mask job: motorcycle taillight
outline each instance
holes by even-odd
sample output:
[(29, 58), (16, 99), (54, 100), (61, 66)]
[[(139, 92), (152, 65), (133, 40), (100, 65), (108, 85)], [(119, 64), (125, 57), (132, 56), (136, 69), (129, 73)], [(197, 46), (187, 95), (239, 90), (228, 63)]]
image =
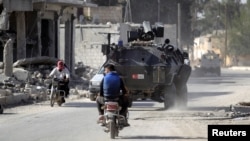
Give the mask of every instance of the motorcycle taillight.
[(108, 102), (104, 104), (106, 105), (106, 109), (107, 110), (109, 111), (110, 110), (117, 110), (118, 108), (118, 103), (116, 102)]

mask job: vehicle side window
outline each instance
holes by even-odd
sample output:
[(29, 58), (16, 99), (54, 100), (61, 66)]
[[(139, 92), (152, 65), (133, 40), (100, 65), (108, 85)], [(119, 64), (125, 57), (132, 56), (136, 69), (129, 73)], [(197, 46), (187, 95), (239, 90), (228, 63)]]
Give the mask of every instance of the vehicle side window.
[(104, 72), (104, 67), (101, 67), (101, 68), (98, 73), (99, 74), (103, 74)]

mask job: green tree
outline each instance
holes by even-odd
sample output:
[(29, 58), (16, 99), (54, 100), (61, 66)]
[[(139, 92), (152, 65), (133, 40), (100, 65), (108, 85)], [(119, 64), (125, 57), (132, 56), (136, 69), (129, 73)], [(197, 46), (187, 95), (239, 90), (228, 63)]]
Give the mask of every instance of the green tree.
[(220, 3), (216, 0), (196, 0), (195, 3), (194, 2), (192, 6), (193, 12), (193, 28), (194, 36), (197, 36), (209, 34), (216, 29), (217, 31), (219, 28), (223, 28), (223, 26), (221, 22), (221, 3)]
[(229, 33), (229, 39), (230, 37), (229, 46), (229, 50), (231, 55), (245, 55), (250, 54), (250, 39), (249, 41), (250, 33), (250, 28), (249, 30), (250, 24), (250, 3), (245, 4), (247, 5), (242, 6), (239, 16), (234, 19), (232, 28), (231, 29)]
[(226, 25), (225, 24), (225, 20), (227, 19), (228, 28), (232, 28), (234, 19), (238, 17), (240, 14), (240, 0), (197, 0), (192, 7), (192, 8), (197, 10), (196, 11), (198, 16), (195, 21), (194, 19), (195, 30), (197, 30), (203, 35), (207, 34), (211, 34), (214, 30), (225, 30)]

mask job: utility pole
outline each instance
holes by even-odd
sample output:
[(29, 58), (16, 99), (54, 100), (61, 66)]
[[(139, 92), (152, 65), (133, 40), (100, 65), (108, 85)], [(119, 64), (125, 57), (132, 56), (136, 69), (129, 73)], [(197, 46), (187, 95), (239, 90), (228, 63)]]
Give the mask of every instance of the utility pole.
[(181, 37), (181, 5), (179, 1), (177, 5), (178, 5), (178, 9), (177, 7), (178, 11), (178, 16), (177, 21), (178, 19), (177, 24), (178, 27), (177, 28), (178, 33), (177, 31), (178, 35), (176, 36), (178, 36), (177, 41), (178, 46), (182, 51), (183, 49), (182, 50)]
[[(197, 22), (196, 24), (197, 20), (197, 5), (199, 5), (199, 1), (197, 0), (195, 0), (194, 5), (193, 13), (192, 24), (193, 40), (195, 39), (196, 35), (196, 28)], [(195, 48), (193, 44), (191, 51), (192, 49), (191, 56), (191, 61), (194, 61), (194, 54)], [(196, 44), (197, 47), (197, 43), (193, 43)]]
[(160, 0), (158, 0), (158, 22), (160, 22), (160, 2), (161, 4)]
[(228, 31), (227, 27), (228, 29), (227, 25), (228, 27), (227, 19), (228, 21), (227, 17), (228, 19), (227, 8), (227, 4), (226, 2), (225, 9), (225, 43), (224, 56), (224, 65), (226, 68), (227, 64), (227, 29)]
[(131, 9), (130, 0), (126, 0), (125, 14), (124, 18), (124, 22), (132, 22), (132, 14)]

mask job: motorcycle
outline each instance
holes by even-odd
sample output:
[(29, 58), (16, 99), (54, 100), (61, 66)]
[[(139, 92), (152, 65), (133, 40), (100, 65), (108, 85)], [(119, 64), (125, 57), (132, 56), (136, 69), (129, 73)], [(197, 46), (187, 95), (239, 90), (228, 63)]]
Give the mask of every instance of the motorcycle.
[(105, 128), (104, 130), (106, 133), (110, 133), (110, 138), (113, 139), (119, 135), (119, 131), (123, 129), (124, 128), (127, 121), (126, 117), (122, 115), (120, 115), (119, 110), (120, 112), (121, 108), (118, 103), (118, 100), (105, 100), (104, 106), (102, 107), (104, 110), (104, 119), (101, 121), (104, 123), (102, 123)]
[(52, 84), (51, 86), (49, 100), (50, 98), (50, 103), (51, 107), (53, 107), (55, 102), (57, 102), (58, 106), (61, 106), (65, 101), (66, 94), (64, 90), (58, 89), (62, 87), (63, 87), (64, 83), (58, 79), (57, 78), (53, 78), (52, 80)]

